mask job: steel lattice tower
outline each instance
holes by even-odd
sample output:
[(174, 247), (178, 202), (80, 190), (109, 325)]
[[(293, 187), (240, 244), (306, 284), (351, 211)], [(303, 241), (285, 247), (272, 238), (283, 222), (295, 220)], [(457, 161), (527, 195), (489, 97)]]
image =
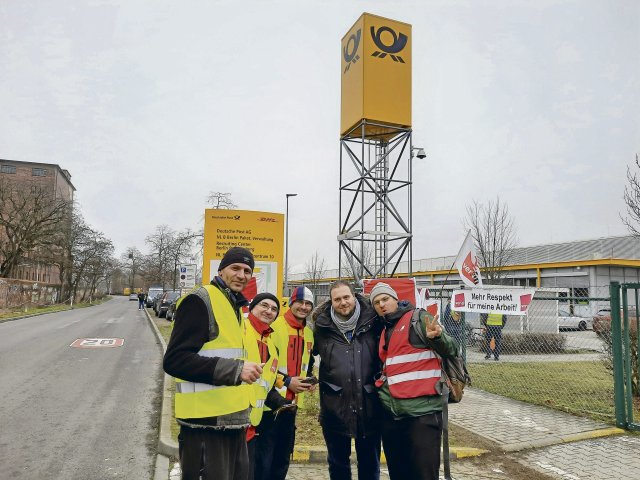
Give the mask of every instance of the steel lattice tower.
[(363, 278), (374, 278), (382, 276), (394, 276), (401, 261), (408, 261), (408, 275), (412, 274), (412, 128), (404, 128), (363, 120), (340, 138), (339, 236), (339, 277), (352, 277), (359, 284)]

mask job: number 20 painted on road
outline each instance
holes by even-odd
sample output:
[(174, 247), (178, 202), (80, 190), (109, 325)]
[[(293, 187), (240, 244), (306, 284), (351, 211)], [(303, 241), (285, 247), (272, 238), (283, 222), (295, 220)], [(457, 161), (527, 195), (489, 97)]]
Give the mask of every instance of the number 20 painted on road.
[(124, 339), (120, 338), (84, 338), (82, 339), (77, 339), (69, 346), (76, 348), (102, 348), (121, 347), (124, 343)]

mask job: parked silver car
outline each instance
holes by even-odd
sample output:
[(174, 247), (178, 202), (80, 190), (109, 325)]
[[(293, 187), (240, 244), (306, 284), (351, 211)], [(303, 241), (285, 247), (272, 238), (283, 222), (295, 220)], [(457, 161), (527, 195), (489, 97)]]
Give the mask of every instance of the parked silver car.
[(584, 317), (576, 315), (570, 313), (565, 310), (558, 310), (558, 328), (561, 330), (582, 330), (592, 329), (593, 318), (589, 317)]

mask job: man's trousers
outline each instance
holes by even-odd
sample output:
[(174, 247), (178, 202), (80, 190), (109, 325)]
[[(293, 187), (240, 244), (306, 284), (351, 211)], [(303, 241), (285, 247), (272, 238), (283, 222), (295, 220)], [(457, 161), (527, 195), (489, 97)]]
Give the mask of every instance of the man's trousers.
[[(331, 480), (351, 480), (351, 466), (350, 462), (351, 450), (351, 437), (335, 433), (323, 428), (323, 433), (327, 447), (328, 455), (329, 472)], [(381, 450), (380, 439), (380, 434), (368, 437), (355, 439), (355, 444), (357, 460), (358, 479), (379, 480), (380, 476), (380, 454)]]
[(182, 425), (179, 436), (179, 454), (183, 480), (241, 480), (247, 480), (249, 471), (246, 437), (245, 428), (220, 430), (205, 428), (190, 428)]
[(415, 417), (411, 417), (395, 420), (386, 411), (382, 421), (382, 441), (391, 480), (438, 480), (439, 475), (441, 437), (442, 433), (443, 421), (441, 412)]
[(256, 430), (257, 435), (252, 441), (255, 445), (255, 463), (254, 480), (285, 480), (289, 467), (295, 440), (295, 412), (282, 412), (275, 420), (273, 411), (264, 411), (262, 419)]

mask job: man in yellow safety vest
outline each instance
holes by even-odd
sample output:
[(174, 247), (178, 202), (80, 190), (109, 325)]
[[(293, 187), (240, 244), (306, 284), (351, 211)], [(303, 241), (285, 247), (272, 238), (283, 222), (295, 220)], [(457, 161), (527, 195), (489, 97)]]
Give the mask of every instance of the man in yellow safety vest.
[(249, 466), (245, 430), (250, 424), (250, 411), (256, 404), (256, 387), (252, 385), (262, 376), (258, 346), (255, 341), (247, 341), (245, 320), (240, 308), (248, 304), (241, 292), (253, 275), (254, 257), (246, 248), (234, 247), (226, 252), (219, 265), (218, 274), (211, 282), (186, 296), (176, 310), (174, 326), (163, 362), (164, 371), (176, 378), (175, 411), (176, 418), (181, 427), (179, 438), (179, 454), (183, 480), (247, 480)]
[[(501, 350), (502, 330), (505, 325), (507, 320), (506, 315), (495, 312), (492, 312), (488, 314), (481, 314), (481, 320), (486, 328), (486, 332), (487, 354), (485, 355), (485, 359), (490, 359), (493, 354), (495, 361), (498, 361), (500, 356)], [(495, 345), (492, 350), (491, 343), (492, 338), (494, 339)]]
[[(249, 340), (257, 343), (260, 355), (260, 361), (263, 366), (263, 372), (261, 378), (254, 384), (258, 393), (258, 401), (250, 416), (252, 426), (247, 430), (247, 438), (250, 464), (248, 480), (271, 480), (271, 473), (274, 444), (272, 440), (275, 434), (274, 429), (274, 420), (278, 414), (290, 410), (281, 408), (292, 403), (281, 396), (274, 386), (277, 376), (282, 377), (286, 372), (286, 358), (282, 358), (281, 354), (287, 354), (278, 350), (276, 335), (272, 327), (274, 320), (278, 317), (280, 304), (276, 296), (267, 292), (263, 292), (256, 295), (252, 300), (249, 307), (247, 334)], [(296, 406), (291, 404), (291, 410), (295, 410)]]

